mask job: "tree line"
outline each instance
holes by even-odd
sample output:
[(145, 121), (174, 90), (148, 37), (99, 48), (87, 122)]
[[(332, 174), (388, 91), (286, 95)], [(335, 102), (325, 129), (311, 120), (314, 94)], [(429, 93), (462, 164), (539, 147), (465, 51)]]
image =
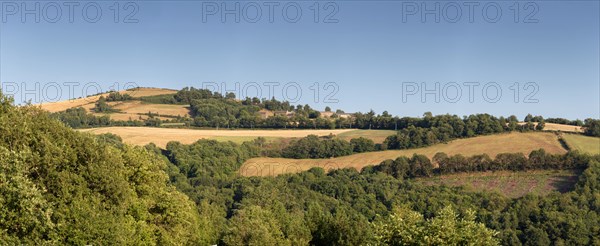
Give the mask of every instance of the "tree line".
[(110, 118), (110, 115), (95, 115), (86, 111), (87, 110), (81, 107), (71, 108), (64, 111), (52, 113), (51, 117), (60, 121), (70, 127), (75, 129), (82, 128), (102, 127), (111, 126), (145, 126), (158, 127), (162, 125), (162, 123), (176, 123), (181, 121), (180, 117), (166, 120), (162, 120), (150, 112), (147, 114), (148, 118), (143, 118), (141, 114), (138, 118), (126, 120), (114, 120)]
[(302, 159), (331, 158), (350, 155), (356, 153), (368, 152), (376, 150), (376, 144), (371, 140), (363, 137), (351, 139), (351, 141), (342, 140), (331, 135), (322, 139), (315, 135), (309, 135), (309, 136), (296, 140), (292, 140), (292, 142), (281, 150), (281, 156), (273, 151), (267, 156), (274, 157), (279, 157), (279, 156), (287, 158)]
[(297, 140), (293, 140), (287, 144), (270, 146), (267, 156), (272, 157), (282, 157), (299, 159), (312, 158), (330, 158), (350, 155), (356, 153), (394, 149), (408, 149), (419, 148), (450, 141), (459, 138), (463, 138), (517, 131), (525, 132), (543, 130), (544, 124), (535, 125), (530, 122), (520, 125), (516, 119), (511, 117), (507, 119), (499, 118), (486, 114), (473, 115), (460, 119), (449, 115), (431, 116), (427, 114), (423, 119), (412, 123), (407, 127), (400, 130), (395, 134), (387, 137), (383, 144), (376, 144), (371, 140), (364, 138), (358, 138), (347, 141), (331, 136), (320, 138), (314, 134)]
[(415, 154), (411, 158), (402, 156), (394, 160), (387, 160), (378, 165), (366, 167), (361, 171), (370, 173), (377, 172), (385, 173), (394, 177), (402, 179), (422, 177), (430, 177), (434, 175), (441, 175), (457, 173), (465, 173), (495, 171), (513, 171), (546, 170), (583, 169), (587, 168), (587, 157), (574, 152), (570, 152), (564, 155), (546, 153), (544, 149), (540, 149), (531, 152), (527, 157), (521, 153), (500, 153), (493, 159), (486, 154), (481, 154), (467, 157), (460, 155), (449, 156), (442, 152), (436, 153), (431, 160), (427, 156)]

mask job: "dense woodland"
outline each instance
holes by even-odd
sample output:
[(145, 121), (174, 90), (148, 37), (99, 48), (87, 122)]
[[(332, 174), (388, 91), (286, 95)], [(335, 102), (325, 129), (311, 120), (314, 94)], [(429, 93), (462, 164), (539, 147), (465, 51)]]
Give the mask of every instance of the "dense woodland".
[(11, 99), (0, 95), (0, 245), (14, 245), (71, 244), (76, 245), (99, 244), (146, 244), (179, 245), (200, 240), (201, 219), (194, 203), (184, 194), (169, 184), (169, 177), (164, 171), (168, 164), (142, 148), (123, 145), (114, 140), (106, 142), (107, 137), (98, 138), (76, 132), (53, 119), (45, 112), (34, 106), (14, 107)]
[[(470, 157), (438, 155), (432, 160), (420, 155), (388, 161), (362, 170), (342, 169), (326, 173), (318, 167), (302, 173), (266, 178), (247, 178), (238, 176), (230, 170), (240, 167), (245, 159), (257, 154), (251, 142), (240, 146), (208, 140), (201, 140), (192, 145), (170, 144), (164, 152), (150, 145), (146, 148), (165, 154), (172, 164), (169, 169), (170, 180), (201, 207), (201, 216), (215, 226), (210, 242), (232, 245), (272, 242), (279, 244), (351, 245), (388, 243), (405, 244), (426, 235), (435, 235), (427, 239), (439, 242), (468, 242), (476, 244), (537, 245), (556, 245), (593, 244), (599, 242), (600, 202), (597, 190), (600, 185), (600, 156), (592, 157), (571, 152), (565, 155), (550, 155), (541, 150), (532, 152), (527, 159), (521, 154), (502, 154), (493, 159), (485, 155)], [(516, 199), (510, 199), (494, 193), (473, 193), (457, 188), (423, 186), (413, 182), (412, 178), (460, 172), (473, 172), (491, 170), (528, 170), (533, 169), (585, 169), (575, 190), (564, 194), (556, 193), (543, 197), (530, 195)], [(470, 228), (477, 231), (464, 234), (458, 229), (443, 233), (440, 228), (458, 225), (448, 220), (436, 220), (439, 215), (443, 218), (461, 216), (467, 218), (461, 223), (471, 223)], [(422, 228), (421, 234), (409, 236), (401, 228)], [(474, 235), (482, 242), (478, 243), (467, 238)], [(399, 217), (407, 219), (401, 224), (396, 223)], [(208, 163), (219, 163), (216, 169)], [(227, 170), (218, 174), (214, 170)], [(434, 161), (440, 168), (434, 168)]]
[[(296, 174), (287, 174), (274, 177), (244, 177), (239, 175), (240, 168), (247, 159), (262, 155), (264, 151), (264, 141), (258, 140), (241, 144), (203, 140), (187, 146), (173, 141), (163, 150), (152, 144), (140, 148), (123, 144), (119, 137), (110, 134), (95, 136), (74, 131), (45, 112), (33, 106), (14, 107), (10, 98), (0, 96), (0, 241), (4, 244), (87, 244), (210, 245), (423, 245), (592, 245), (600, 243), (600, 157), (571, 152), (565, 155), (550, 155), (541, 150), (528, 154), (501, 154), (493, 159), (485, 155), (469, 157), (451, 156), (439, 153), (432, 159), (419, 155), (408, 158), (403, 157), (359, 170), (341, 169), (326, 172), (320, 167)], [(414, 178), (461, 172), (534, 169), (582, 169), (582, 174), (572, 191), (565, 193), (554, 192), (546, 196), (529, 195), (515, 199), (488, 192), (469, 192), (463, 189), (440, 186), (425, 186), (414, 182)], [(455, 131), (453, 125), (435, 132), (449, 139), (502, 132), (505, 128), (491, 120), (489, 124), (478, 124), (471, 135), (468, 123), (462, 131)], [(344, 151), (360, 152), (374, 150), (376, 146), (362, 138), (343, 143), (328, 142), (323, 145), (339, 144)], [(417, 119), (405, 128), (423, 129), (425, 135), (443, 126), (426, 117)], [(313, 137), (302, 141), (330, 141)]]
[[(454, 115), (442, 115), (434, 116), (430, 113), (426, 113), (421, 117), (404, 117), (392, 116), (386, 110), (381, 114), (377, 114), (373, 111), (366, 113), (354, 113), (349, 117), (340, 117), (345, 111), (337, 109), (330, 118), (320, 117), (321, 112), (306, 105), (292, 105), (288, 102), (271, 99), (247, 98), (240, 100), (236, 99), (236, 95), (232, 93), (225, 95), (205, 89), (199, 89), (186, 87), (174, 94), (142, 97), (136, 98), (116, 92), (112, 92), (105, 98), (100, 99), (94, 108), (95, 112), (111, 113), (115, 111), (105, 102), (116, 101), (138, 100), (149, 103), (190, 105), (191, 117), (181, 116), (165, 116), (171, 118), (168, 122), (178, 122), (190, 127), (237, 128), (280, 128), (317, 129), (338, 129), (347, 128), (401, 130), (408, 129), (405, 134), (420, 134), (410, 127), (417, 129), (426, 128), (439, 137), (425, 137), (424, 141), (442, 142), (453, 138), (466, 137), (484, 134), (490, 134), (505, 131), (543, 129), (545, 122), (575, 125), (586, 127), (586, 134), (592, 136), (600, 136), (600, 120), (588, 119), (584, 122), (578, 120), (572, 121), (560, 118), (551, 118), (546, 120), (541, 116), (528, 115), (522, 120), (528, 124), (519, 125), (519, 120), (516, 116), (502, 117), (498, 118), (487, 114), (480, 114), (461, 117)], [(108, 120), (89, 114), (85, 114), (83, 109), (72, 109), (57, 113), (53, 115), (73, 128), (95, 127), (108, 125), (123, 126), (161, 126), (162, 121), (149, 113), (150, 119), (143, 120), (137, 119), (132, 119), (128, 121), (116, 121)], [(265, 119), (260, 116), (259, 110), (290, 112), (290, 117), (278, 114)], [(398, 145), (404, 145), (401, 135)], [(328, 107), (325, 111), (332, 111)]]

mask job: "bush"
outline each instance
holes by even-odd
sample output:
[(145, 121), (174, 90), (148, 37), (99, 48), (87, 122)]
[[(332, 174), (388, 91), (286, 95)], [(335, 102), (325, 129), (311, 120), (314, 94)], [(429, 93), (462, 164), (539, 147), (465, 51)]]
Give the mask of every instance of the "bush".
[(320, 140), (318, 136), (314, 135), (310, 135), (306, 137), (292, 142), (292, 143), (282, 150), (282, 156), (286, 158), (302, 159), (309, 158), (329, 158), (350, 155), (353, 153), (353, 146), (346, 141), (337, 138)]
[(355, 138), (350, 140), (350, 145), (351, 143), (354, 152), (357, 153), (370, 152), (375, 150), (376, 148), (374, 143), (373, 140), (362, 137), (358, 138)]

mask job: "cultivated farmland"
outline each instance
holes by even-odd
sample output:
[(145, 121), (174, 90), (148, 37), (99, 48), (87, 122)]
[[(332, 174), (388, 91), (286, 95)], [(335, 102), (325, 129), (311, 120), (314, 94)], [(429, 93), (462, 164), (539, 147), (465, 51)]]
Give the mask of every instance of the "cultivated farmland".
[(351, 131), (354, 129), (334, 130), (206, 130), (184, 129), (159, 128), (145, 127), (105, 127), (101, 128), (83, 129), (79, 131), (97, 134), (112, 133), (120, 136), (125, 143), (137, 145), (145, 145), (152, 142), (161, 147), (165, 147), (168, 142), (173, 141), (177, 141), (186, 144), (190, 144), (195, 142), (200, 139), (214, 139), (222, 141), (231, 141), (239, 143), (245, 141), (249, 141), (258, 137), (264, 137), (268, 139), (285, 138), (298, 138), (310, 135), (326, 136), (332, 134), (336, 135)]
[[(83, 98), (73, 99), (63, 101), (47, 103), (40, 104), (41, 108), (46, 110), (50, 112), (57, 112), (66, 110), (70, 108), (83, 107), (88, 110), (94, 107), (94, 103), (102, 96), (106, 97), (110, 93), (105, 93), (96, 95)], [(173, 94), (177, 92), (176, 90), (156, 88), (135, 88), (135, 89), (119, 91), (119, 93), (124, 94), (128, 94), (134, 97), (153, 96), (158, 95)]]
[(487, 191), (497, 192), (508, 197), (521, 197), (528, 194), (545, 195), (553, 191), (557, 191), (563, 193), (571, 190), (577, 181), (581, 170), (534, 170), (536, 171), (516, 172), (509, 171), (487, 172), (465, 173), (444, 175), (428, 178), (417, 178), (416, 182), (428, 185), (443, 185), (456, 187), (459, 186), (465, 187), (467, 190), (476, 192)]
[(583, 131), (582, 127), (578, 126), (567, 125), (561, 124), (549, 123), (545, 123), (544, 130), (548, 131), (552, 131), (571, 132), (579, 133), (583, 132)]
[(126, 102), (119, 102), (114, 104), (113, 108), (120, 110), (124, 112), (135, 114), (145, 114), (150, 113), (162, 115), (167, 116), (179, 116), (183, 117), (185, 116), (189, 116), (189, 105), (184, 105), (162, 104), (151, 104), (143, 103), (140, 101), (128, 101)]
[(354, 138), (364, 137), (372, 140), (376, 143), (383, 143), (384, 141), (388, 136), (396, 134), (396, 131), (390, 130), (355, 130), (353, 131), (345, 132), (338, 135), (338, 137), (344, 140), (349, 141)]
[(535, 132), (536, 133), (522, 133), (515, 132), (511, 133), (485, 136), (455, 140), (445, 144), (439, 144), (423, 148), (402, 150), (392, 150), (377, 152), (372, 152), (356, 154), (348, 156), (328, 159), (298, 159), (276, 158), (253, 158), (244, 163), (240, 171), (241, 174), (247, 176), (268, 176), (277, 175), (285, 173), (293, 173), (307, 170), (313, 167), (321, 167), (325, 169), (330, 169), (351, 167), (360, 170), (364, 167), (370, 165), (376, 165), (388, 159), (395, 159), (400, 156), (411, 156), (415, 153), (425, 155), (431, 159), (437, 152), (444, 152), (449, 155), (461, 154), (465, 156), (470, 156), (485, 153), (492, 157), (500, 153), (512, 153), (519, 152), (529, 154), (531, 151), (543, 148), (549, 153), (566, 153), (566, 151), (561, 145), (557, 137), (554, 133)]

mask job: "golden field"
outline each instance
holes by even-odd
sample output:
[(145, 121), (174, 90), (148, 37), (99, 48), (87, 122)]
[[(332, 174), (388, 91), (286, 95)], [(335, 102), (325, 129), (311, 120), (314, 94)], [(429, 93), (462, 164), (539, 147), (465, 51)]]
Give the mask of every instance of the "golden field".
[(344, 140), (349, 141), (354, 138), (357, 138), (362, 137), (370, 139), (374, 141), (374, 143), (383, 143), (384, 141), (388, 136), (396, 134), (396, 131), (392, 130), (353, 130), (355, 131), (351, 131), (343, 133), (338, 135), (338, 137)]
[(578, 126), (567, 125), (551, 123), (545, 123), (544, 131), (545, 130), (549, 131), (553, 131), (572, 132), (579, 133), (583, 132), (583, 131), (582, 127)]
[(183, 117), (185, 116), (189, 116), (190, 112), (189, 105), (183, 105), (161, 104), (150, 104), (144, 103), (140, 101), (128, 101), (124, 102), (116, 102), (112, 103), (113, 108), (127, 113), (134, 114), (146, 114), (150, 112), (154, 114), (164, 115), (169, 116), (179, 116)]
[[(56, 112), (63, 111), (70, 108), (83, 107), (88, 110), (94, 107), (95, 102), (102, 96), (106, 96), (110, 93), (105, 93), (97, 95), (88, 97), (56, 102), (39, 104), (41, 108), (50, 112)], [(124, 94), (128, 94), (134, 97), (153, 96), (157, 95), (174, 94), (178, 91), (175, 90), (156, 88), (135, 88), (137, 89), (119, 91), (119, 93)]]
[(177, 141), (187, 145), (195, 142), (200, 139), (214, 139), (222, 141), (231, 141), (239, 143), (244, 141), (248, 141), (260, 137), (264, 137), (268, 139), (281, 138), (299, 138), (311, 135), (326, 136), (332, 134), (337, 135), (354, 129), (334, 130), (242, 130), (208, 130), (186, 129), (163, 128), (143, 127), (105, 127), (101, 128), (82, 129), (79, 131), (97, 134), (112, 133), (120, 136), (125, 143), (137, 145), (145, 145), (153, 142), (158, 146), (164, 148), (169, 141)]
[(566, 150), (561, 146), (557, 136), (553, 133), (538, 132), (524, 133), (513, 132), (509, 133), (454, 140), (446, 144), (439, 144), (423, 148), (403, 150), (392, 150), (377, 152), (372, 152), (356, 154), (348, 156), (328, 159), (297, 159), (275, 158), (254, 158), (246, 161), (240, 170), (240, 174), (246, 176), (271, 176), (286, 173), (301, 172), (309, 169), (313, 167), (320, 167), (327, 170), (331, 169), (351, 167), (360, 170), (366, 166), (379, 164), (385, 160), (390, 159), (395, 159), (401, 156), (411, 156), (416, 153), (428, 156), (430, 158), (438, 152), (444, 152), (449, 155), (461, 154), (465, 156), (470, 156), (485, 153), (493, 158), (500, 153), (513, 153), (520, 152), (528, 155), (531, 151), (543, 148), (549, 153), (566, 153)]

